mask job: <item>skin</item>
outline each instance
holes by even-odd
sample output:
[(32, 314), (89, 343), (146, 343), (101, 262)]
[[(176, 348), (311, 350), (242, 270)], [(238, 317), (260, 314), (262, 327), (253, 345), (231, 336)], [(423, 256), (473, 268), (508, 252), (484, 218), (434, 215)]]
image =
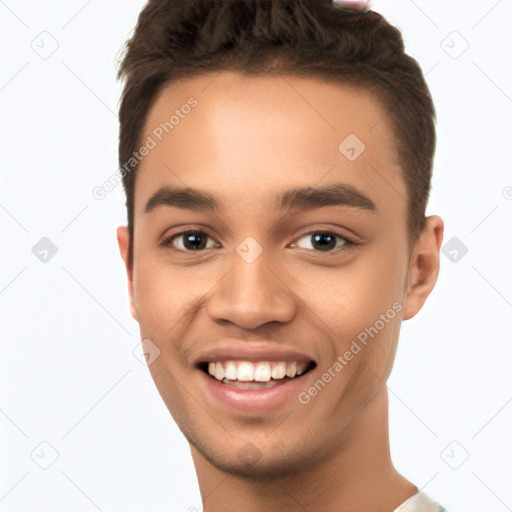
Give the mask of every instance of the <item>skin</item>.
[[(401, 323), (419, 312), (437, 280), (444, 225), (441, 218), (433, 214), (413, 247), (408, 242), (406, 219), (406, 189), (396, 154), (393, 134), (380, 101), (365, 90), (308, 78), (272, 76), (254, 77), (227, 72), (184, 80), (164, 89), (147, 116), (144, 138), (192, 95), (199, 103), (141, 162), (135, 188), (134, 261), (128, 262), (128, 229), (123, 225), (116, 230), (120, 251), (127, 270), (132, 317), (140, 324), (141, 339), (151, 339), (161, 353), (148, 367), (164, 403), (189, 442), (205, 511), (320, 510), (390, 512), (418, 490), (394, 469), (389, 452), (387, 379), (393, 364)], [(274, 412), (250, 413), (212, 406), (198, 390), (198, 373), (191, 360), (203, 349), (229, 336), (250, 341), (265, 340), (302, 350), (315, 358), (319, 365), (303, 377), (306, 391), (350, 346), (359, 333), (376, 322), (396, 302), (403, 308), (307, 405), (293, 399)], [(372, 199), (378, 211), (374, 213), (344, 205), (327, 206), (313, 210), (284, 213), (274, 206), (274, 197), (292, 187), (337, 184), (350, 184)], [(221, 209), (216, 213), (161, 206), (146, 214), (144, 204), (164, 185), (199, 188), (216, 196)], [(186, 252), (182, 236), (175, 239), (175, 246), (158, 246), (163, 239), (192, 228), (205, 230), (210, 248)], [(319, 230), (333, 232), (357, 242), (357, 246), (344, 245), (329, 252), (320, 250), (310, 236)], [(337, 148), (348, 134), (356, 134), (367, 148), (354, 162), (349, 161)], [(260, 256), (250, 265), (236, 253), (236, 247), (249, 235), (264, 249)], [(239, 453), (250, 441), (259, 455), (243, 461)]]

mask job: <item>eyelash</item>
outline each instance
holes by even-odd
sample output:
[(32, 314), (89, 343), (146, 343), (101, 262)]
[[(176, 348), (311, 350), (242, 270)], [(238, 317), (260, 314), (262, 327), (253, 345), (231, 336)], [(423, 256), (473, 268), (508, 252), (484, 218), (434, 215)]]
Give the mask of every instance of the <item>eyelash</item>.
[[(313, 252), (333, 254), (358, 245), (356, 242), (334, 231), (324, 230), (320, 229), (304, 233), (297, 238), (297, 241), (307, 236), (311, 236), (315, 234), (321, 234), (334, 235), (335, 238), (340, 239), (344, 241), (344, 245), (340, 248), (324, 251), (311, 249)], [(165, 248), (171, 246), (173, 241), (187, 233), (192, 234), (203, 234), (213, 240), (213, 238), (205, 231), (195, 229), (192, 229), (176, 233), (163, 240), (160, 245)], [(189, 250), (178, 249), (174, 247), (170, 247), (178, 251), (188, 253), (202, 252), (209, 249)], [(291, 242), (294, 244), (297, 242)]]

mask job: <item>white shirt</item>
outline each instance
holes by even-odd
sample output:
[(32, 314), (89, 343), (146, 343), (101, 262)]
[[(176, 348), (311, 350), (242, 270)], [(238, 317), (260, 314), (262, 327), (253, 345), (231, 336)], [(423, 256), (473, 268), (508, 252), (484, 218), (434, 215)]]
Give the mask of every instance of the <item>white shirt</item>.
[(396, 508), (393, 512), (447, 512), (445, 508), (438, 503), (434, 501), (430, 498), (424, 493), (419, 491), (415, 494), (409, 498)]

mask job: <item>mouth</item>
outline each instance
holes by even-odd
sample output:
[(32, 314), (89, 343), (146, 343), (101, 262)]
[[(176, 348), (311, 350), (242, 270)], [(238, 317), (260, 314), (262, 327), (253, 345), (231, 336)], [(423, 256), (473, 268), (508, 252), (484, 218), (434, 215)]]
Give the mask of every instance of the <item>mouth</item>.
[(313, 355), (284, 344), (271, 343), (264, 340), (255, 341), (241, 340), (226, 338), (201, 350), (191, 362), (195, 371), (198, 395), (203, 397), (208, 406), (228, 416), (232, 414), (262, 414), (275, 419), (276, 413), (297, 406), (299, 394), (311, 384), (318, 362)]
[(314, 361), (307, 362), (299, 361), (262, 361), (230, 360), (214, 361), (201, 361), (197, 366), (202, 372), (210, 378), (224, 385), (240, 389), (250, 389), (254, 390), (270, 388), (283, 385), (289, 382), (298, 380), (315, 368), (316, 364)]

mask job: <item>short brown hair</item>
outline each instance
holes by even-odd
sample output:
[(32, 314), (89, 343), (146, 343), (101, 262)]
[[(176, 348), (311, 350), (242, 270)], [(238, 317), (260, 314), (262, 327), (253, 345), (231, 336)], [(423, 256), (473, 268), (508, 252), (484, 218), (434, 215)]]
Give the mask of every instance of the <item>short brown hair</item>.
[[(409, 241), (414, 242), (425, 225), (425, 211), (430, 191), (432, 170), (436, 141), (434, 104), (419, 64), (405, 52), (401, 32), (375, 11), (362, 15), (344, 13), (334, 8), (331, 0), (149, 0), (141, 11), (133, 36), (126, 43), (124, 56), (118, 71), (118, 79), (125, 79), (120, 105), (119, 164), (123, 167), (140, 145), (144, 126), (148, 113), (158, 94), (164, 87), (179, 80), (223, 70), (236, 71), (251, 75), (282, 74), (316, 78), (364, 87), (376, 94), (386, 109), (395, 135), (397, 152), (408, 194), (407, 203)], [(138, 165), (122, 174), (126, 200), (130, 238), (130, 262), (133, 254), (133, 215), (135, 182)]]

